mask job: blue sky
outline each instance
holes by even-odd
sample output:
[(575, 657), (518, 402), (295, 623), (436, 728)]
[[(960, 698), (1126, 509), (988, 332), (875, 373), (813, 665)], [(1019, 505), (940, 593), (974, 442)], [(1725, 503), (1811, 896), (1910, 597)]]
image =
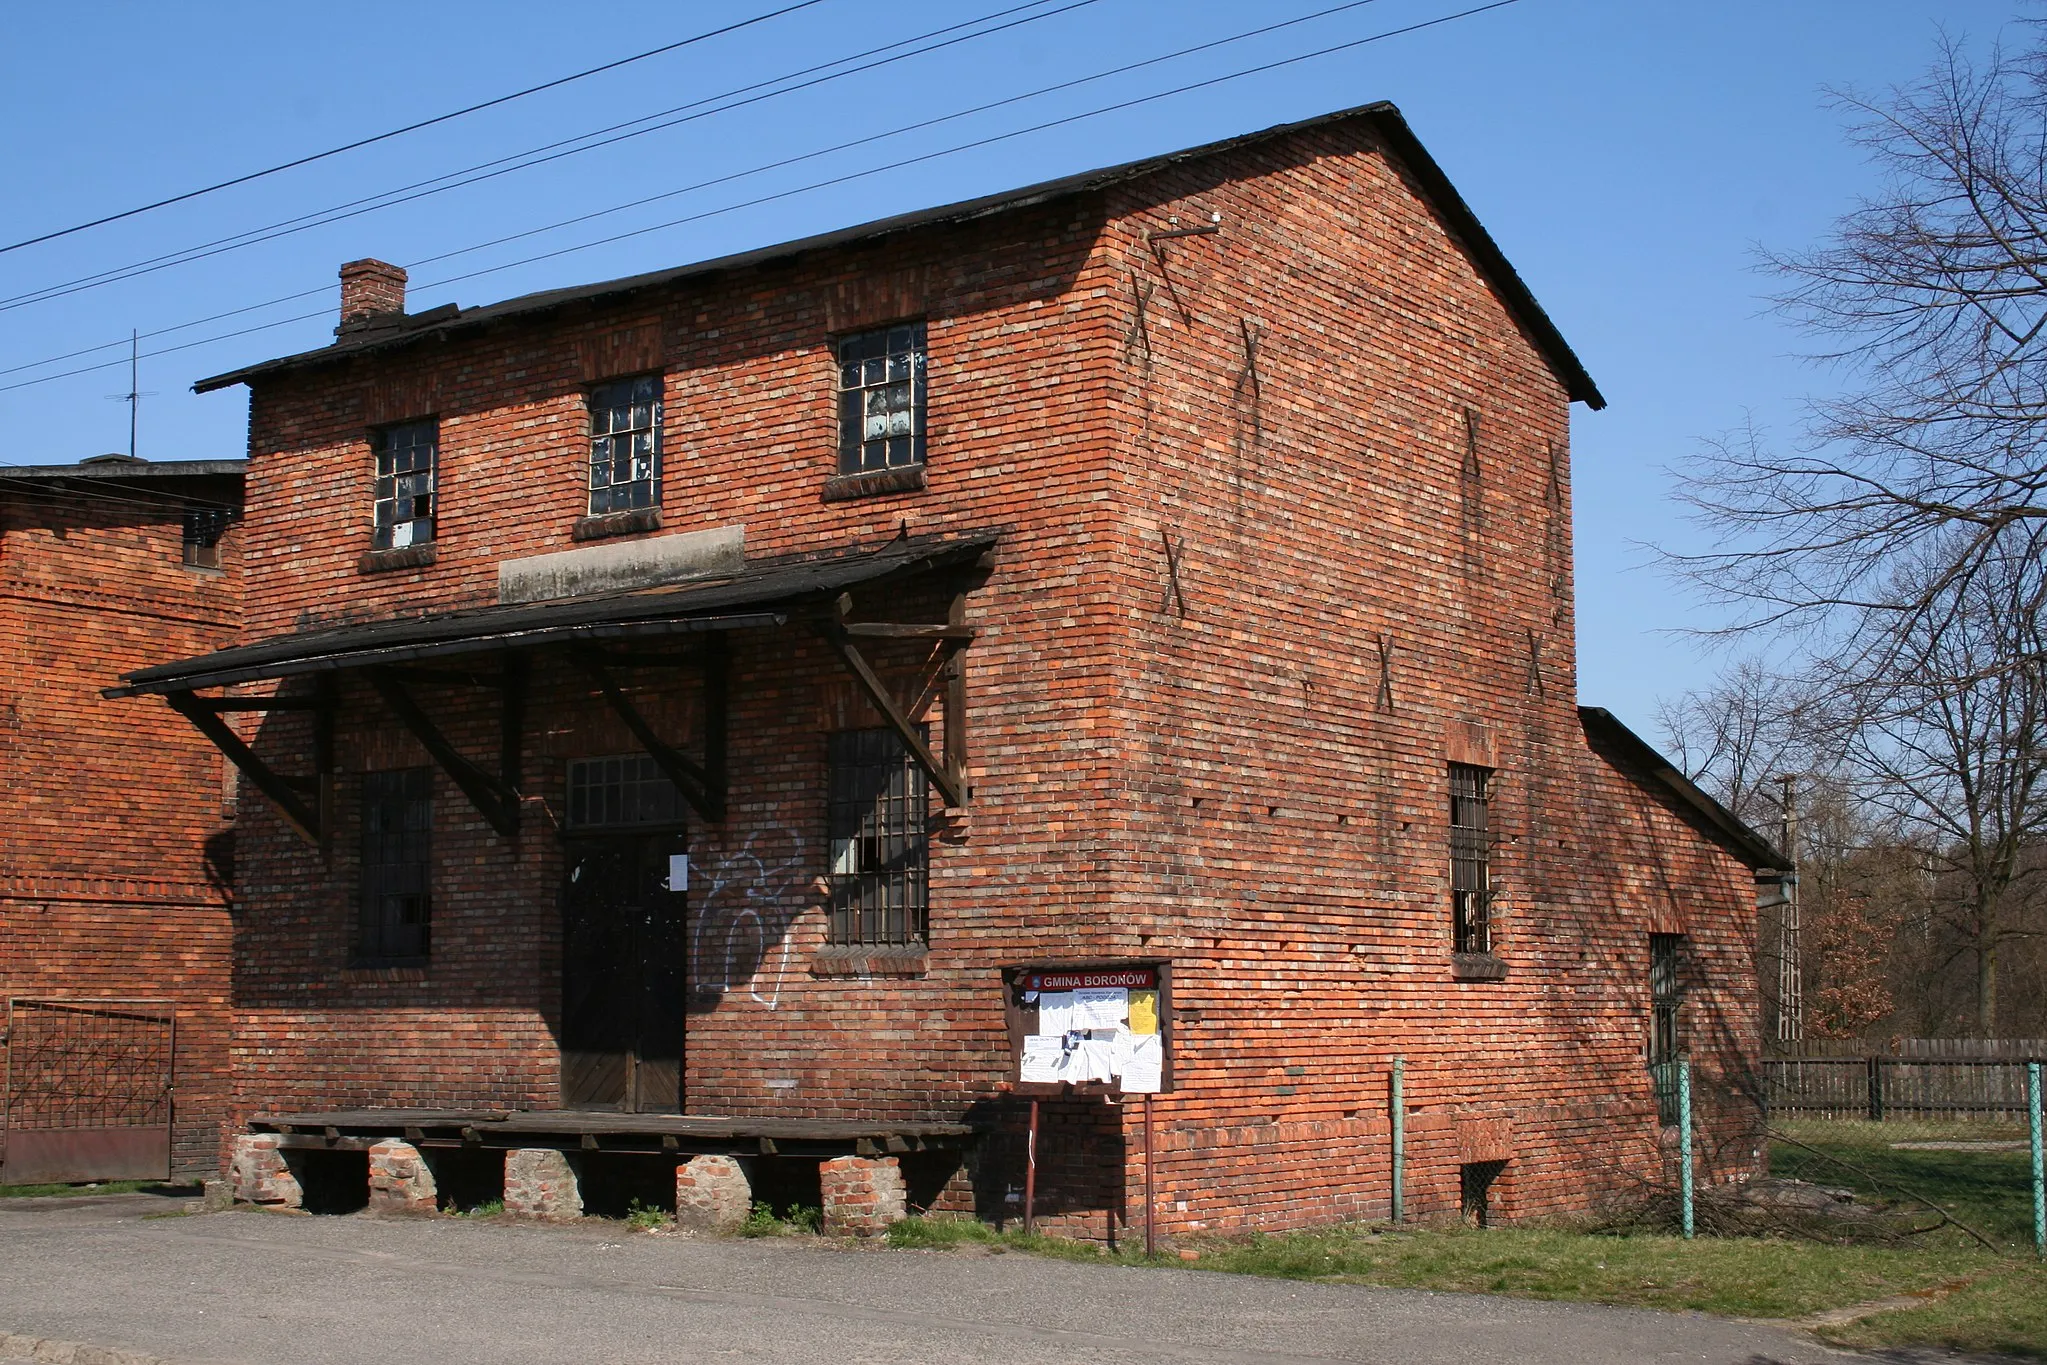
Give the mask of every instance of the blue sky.
[[(1595, 0), (1531, 0), (1267, 73), (435, 288), (427, 282), (691, 215), (1467, 9), (1484, 0), (1378, 0), (1285, 31), (413, 270), (412, 308), (483, 301), (683, 262), (1189, 145), (1380, 98), (1396, 101), (1578, 350), (1612, 406), (1574, 421), (1582, 698), (1649, 730), (1657, 701), (1706, 680), (1718, 663), (1679, 632), (1717, 619), (1650, 566), (1643, 542), (1689, 543), (1667, 472), (1744, 419), (1784, 434), (1830, 378), (1795, 359), (1801, 340), (1766, 311), (1753, 248), (1808, 244), (1874, 183), (1821, 87), (1880, 89), (1925, 67), (1940, 26), (1980, 47), (2014, 31), (2011, 0), (1734, 0), (1711, 6)], [(246, 3), (15, 7), (0, 42), (0, 237), (11, 242), (449, 110), (778, 7), (774, 0), (675, 5), (616, 0), (596, 11), (540, 3), (359, 0), (345, 8)], [(336, 265), (366, 255), (407, 263), (1326, 8), (1339, 0), (1273, 0), (1257, 6), (1192, 0), (1094, 0), (1008, 32), (483, 183), (181, 266), (0, 311), (1, 387), (118, 356), (109, 350), (31, 369), (32, 362), (304, 291), (312, 297), (144, 341), (145, 352), (308, 312), (319, 317), (144, 359), (140, 453), (157, 460), (242, 454), (246, 413), (242, 391), (194, 397), (192, 379), (329, 340)], [(1019, 3), (826, 0), (798, 13), (464, 119), (119, 224), (0, 255), (1, 301), (784, 74)], [(126, 366), (0, 390), (0, 463), (62, 463), (127, 445)]]

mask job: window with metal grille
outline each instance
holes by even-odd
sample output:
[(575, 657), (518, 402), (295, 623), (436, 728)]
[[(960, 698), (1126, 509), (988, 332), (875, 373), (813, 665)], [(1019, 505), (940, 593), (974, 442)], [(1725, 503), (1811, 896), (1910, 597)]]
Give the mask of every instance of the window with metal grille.
[(645, 375), (606, 383), (591, 390), (588, 399), (590, 417), (589, 514), (596, 515), (659, 506), (664, 383), (661, 375)]
[(841, 439), (840, 444), (840, 473), (853, 474), (919, 464), (925, 460), (926, 359), (926, 326), (919, 321), (842, 338), (839, 342)]
[(1480, 766), (1450, 764), (1450, 835), (1454, 952), (1470, 954), (1489, 954), (1492, 950), (1489, 823), (1488, 818), (1490, 771)]
[(232, 519), (232, 510), (227, 508), (187, 508), (183, 514), (182, 539), (182, 563), (190, 567), (221, 568), (221, 542)]
[(628, 754), (572, 760), (568, 772), (567, 826), (576, 829), (626, 828), (680, 824), (684, 818), (681, 800), (675, 786), (648, 754)]
[(1679, 1122), (1677, 1063), (1683, 1054), (1680, 1030), (1680, 1015), (1684, 989), (1682, 970), (1685, 939), (1681, 934), (1651, 934), (1649, 938), (1650, 954), (1650, 989), (1652, 1008), (1649, 1063), (1656, 1094), (1659, 1122), (1666, 1125)]
[(437, 492), (438, 421), (426, 420), (385, 427), (374, 433), (372, 441), (375, 463), (372, 546), (377, 549), (403, 548), (433, 541)]
[(840, 945), (920, 945), (926, 940), (927, 900), (927, 780), (896, 733), (888, 728), (833, 733), (829, 738), (828, 820), (831, 898), (829, 942)]
[(426, 767), (365, 773), (362, 785), (362, 823), (361, 907), (356, 958), (369, 965), (417, 961), (428, 956), (431, 867), (431, 770)]

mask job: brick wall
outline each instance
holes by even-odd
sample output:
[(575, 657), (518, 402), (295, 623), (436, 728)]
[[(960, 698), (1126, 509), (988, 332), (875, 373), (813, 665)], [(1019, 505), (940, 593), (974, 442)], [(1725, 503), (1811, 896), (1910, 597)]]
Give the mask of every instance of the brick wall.
[[(921, 972), (846, 976), (823, 959), (824, 733), (874, 719), (821, 645), (800, 627), (734, 636), (730, 819), (692, 830), (690, 1106), (706, 1113), (984, 1119), (998, 1128), (977, 1183), (996, 1208), (1020, 1180), (998, 969), (1031, 958), (1160, 957), (1175, 963), (1179, 1091), (1155, 1102), (1162, 1228), (1277, 1226), (1385, 1211), (1390, 1058), (1407, 1058), (1413, 1210), (1455, 1210), (1459, 1159), (1511, 1140), (1494, 1207), (1509, 1216), (1570, 1208), (1659, 1157), (1646, 1075), (1647, 932), (1678, 920), (1702, 943), (1730, 1068), (1747, 1045), (1748, 872), (1588, 748), (1575, 713), (1566, 394), (1408, 180), (1350, 122), (1196, 161), (1127, 186), (555, 311), (372, 358), (257, 382), (252, 413), (249, 634), (494, 601), (498, 560), (567, 547), (583, 509), (584, 387), (658, 365), (668, 376), (664, 532), (744, 524), (749, 556), (995, 527), (1003, 533), (991, 576), (968, 600), (972, 807), (933, 840), (931, 953)], [(245, 822), (247, 924), (239, 945), (239, 1105), (552, 1103), (560, 970), (558, 818), (567, 759), (635, 747), (581, 678), (546, 658), (535, 664), (523, 835), (501, 840), (437, 777), (434, 961), (423, 971), (350, 971), (355, 787), (363, 770), (425, 761), (363, 688), (343, 683), (336, 853), (324, 861), (263, 810)], [(819, 493), (836, 466), (831, 334), (921, 314), (930, 327), (930, 458), (925, 491), (827, 504)], [(1042, 1140), (1044, 1209), (1088, 1235), (1111, 1235), (1140, 1208), (1138, 1108), (1055, 1104)], [(1505, 982), (1451, 979), (1446, 763), (1494, 766)], [(430, 414), (442, 422), (441, 522), (432, 566), (365, 574), (370, 426)], [(463, 752), (493, 763), (498, 720), (489, 694), (445, 685), (420, 694)], [(690, 683), (639, 673), (640, 700), (668, 733), (699, 738)], [(856, 611), (883, 619), (938, 619), (939, 601), (856, 593)], [(289, 766), (306, 748), (303, 718), (276, 712), (259, 742)], [(1151, 244), (1148, 231), (1221, 214), (1219, 233)], [(907, 646), (883, 661), (909, 678), (923, 661)]]
[(181, 1171), (213, 1171), (228, 1091), (229, 893), (235, 789), (217, 752), (161, 702), (105, 702), (98, 693), (127, 668), (232, 644), (239, 625), (237, 529), (227, 532), (220, 572), (182, 567), (180, 499), (110, 483), (91, 495), (15, 488), (0, 498), (0, 802), (0, 996), (171, 1001), (176, 1009), (174, 1165)]

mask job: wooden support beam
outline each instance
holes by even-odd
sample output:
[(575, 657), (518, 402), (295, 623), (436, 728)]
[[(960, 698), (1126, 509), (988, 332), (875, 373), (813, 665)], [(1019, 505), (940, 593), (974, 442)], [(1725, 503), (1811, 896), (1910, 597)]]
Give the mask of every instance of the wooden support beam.
[(577, 651), (571, 656), (596, 684), (612, 708), (689, 804), (707, 821), (720, 824), (725, 819), (725, 794), (722, 769), (724, 760), (724, 691), (722, 670), (712, 669), (719, 681), (714, 689), (707, 673), (707, 756), (712, 758), (720, 771), (715, 775), (663, 740), (620, 688), (605, 663), (588, 651)]
[(191, 705), (217, 714), (228, 713), (279, 711), (317, 711), (327, 704), (316, 697), (233, 697), (203, 698), (187, 692)]
[(517, 833), (519, 812), (516, 792), (457, 751), (409, 693), (402, 682), (386, 668), (374, 667), (364, 670), (374, 688), (400, 720), (497, 833), (508, 839)]
[(508, 652), (504, 657), (499, 678), (500, 724), (499, 782), (515, 812), (522, 783), (522, 751), (524, 722), (529, 680), (529, 660), (525, 654)]
[[(962, 768), (940, 763), (915, 726), (856, 647), (843, 619), (850, 608), (850, 597), (841, 594), (832, 613), (822, 623), (823, 633), (867, 696), (941, 794), (947, 807), (963, 807), (967, 801)], [(955, 708), (948, 703), (948, 734), (952, 729), (951, 715)]]
[(335, 722), (338, 706), (338, 687), (335, 675), (330, 672), (319, 675), (315, 681), (315, 703), (313, 741), (315, 777), (314, 800), (318, 818), (317, 828), (323, 860), (331, 865), (335, 819)]
[(274, 804), (294, 830), (311, 844), (320, 845), (320, 813), (304, 798), (305, 779), (295, 779), (277, 772), (242, 740), (223, 719), (190, 692), (164, 693), (164, 700), (209, 739), (238, 770)]
[(847, 635), (858, 637), (955, 641), (970, 643), (976, 638), (977, 632), (961, 623), (950, 623), (943, 625), (859, 622), (844, 624)]

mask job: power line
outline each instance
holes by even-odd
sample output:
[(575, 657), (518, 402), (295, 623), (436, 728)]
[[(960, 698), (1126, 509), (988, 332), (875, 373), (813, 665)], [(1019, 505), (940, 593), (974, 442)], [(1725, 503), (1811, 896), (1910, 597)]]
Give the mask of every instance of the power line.
[[(1199, 52), (1241, 41), (1362, 7), (1377, 0), (1346, 0), (1346, 2), (1302, 16), (1268, 25), (1159, 56), (1050, 86), (1020, 95), (909, 125), (861, 139), (760, 166), (657, 194), (555, 222), (539, 228), (530, 229), (406, 263), (406, 268), (411, 269), (449, 259), (558, 229), (675, 197), (771, 170), (778, 169), (857, 146), (935, 125), (1061, 90), (1172, 60)], [(152, 338), (234, 316), (326, 293), (330, 285), (301, 291), (259, 304), (248, 305), (189, 322), (158, 329), (143, 335)], [(32, 369), (89, 354), (99, 350), (111, 349), (121, 344), (115, 341), (5, 368), (0, 370), (0, 376)], [(779, 78), (761, 84), (773, 84), (783, 79), (790, 79), (849, 61), (860, 60), (874, 53), (885, 51), (889, 48), (920, 41), (952, 30), (939, 29), (932, 32), (840, 59), (798, 72), (787, 78)], [(1051, 11), (993, 29), (985, 29), (966, 38), (982, 36), (1041, 18), (1048, 17), (1095, 2), (1095, 0), (1077, 0), (1059, 10)], [(227, 339), (272, 326), (281, 326), (319, 316), (317, 313), (298, 315), (254, 328), (223, 334), (218, 339)], [(1048, 0), (1030, 0), (1030, 3), (1007, 10), (998, 11), (966, 23), (976, 24), (1011, 15), (1025, 9), (1034, 8)], [(61, 378), (107, 366), (78, 369), (44, 377), (50, 379)], [(474, 277), (466, 275), (418, 286), (422, 289)], [(908, 57), (967, 39), (961, 38), (904, 55)], [(0, 392), (26, 386), (25, 384), (0, 386)], [(13, 305), (10, 301), (0, 300), (0, 312)], [(618, 127), (626, 127), (645, 120), (633, 120)], [(746, 87), (735, 93), (742, 93), (755, 87)], [(882, 64), (878, 63), (866, 69), (871, 70)], [(787, 93), (786, 89), (775, 93)], [(662, 117), (658, 114), (647, 117)], [(189, 349), (183, 346), (174, 349)], [(953, 25), (957, 28), (966, 25)], [(163, 354), (159, 351), (150, 354)]]
[(1092, 5), (1101, 0), (1076, 0), (1056, 8), (884, 58), (864, 67), (818, 76), (824, 71), (1051, 3), (1047, 0), (1029, 2), (660, 111), (267, 225), (1, 299), (2, 312), (153, 273), (489, 180), (831, 82)]
[(825, 0), (799, 0), (792, 4), (680, 40), (381, 133), (109, 215), (0, 246), (2, 254), (136, 216), (388, 140), (568, 84), (820, 4)]
[[(1134, 107), (1450, 23), (1516, 4), (1520, 0), (1496, 1), (1372, 35), (997, 134), (622, 233), (417, 285), (421, 291), (464, 281), (795, 196)], [(1055, 86), (849, 143), (704, 184), (708, 185), (803, 160), (1057, 90), (1269, 31), (1261, 29)], [(165, 355), (330, 314), (324, 309), (144, 353), (149, 357)], [(115, 360), (0, 386), (5, 392), (111, 367), (125, 362)], [(514, 239), (505, 238), (412, 263), (425, 264)], [(583, 219), (574, 219), (514, 236), (531, 235)], [(1376, 0), (1353, 0), (1339, 9), (1354, 8)]]

